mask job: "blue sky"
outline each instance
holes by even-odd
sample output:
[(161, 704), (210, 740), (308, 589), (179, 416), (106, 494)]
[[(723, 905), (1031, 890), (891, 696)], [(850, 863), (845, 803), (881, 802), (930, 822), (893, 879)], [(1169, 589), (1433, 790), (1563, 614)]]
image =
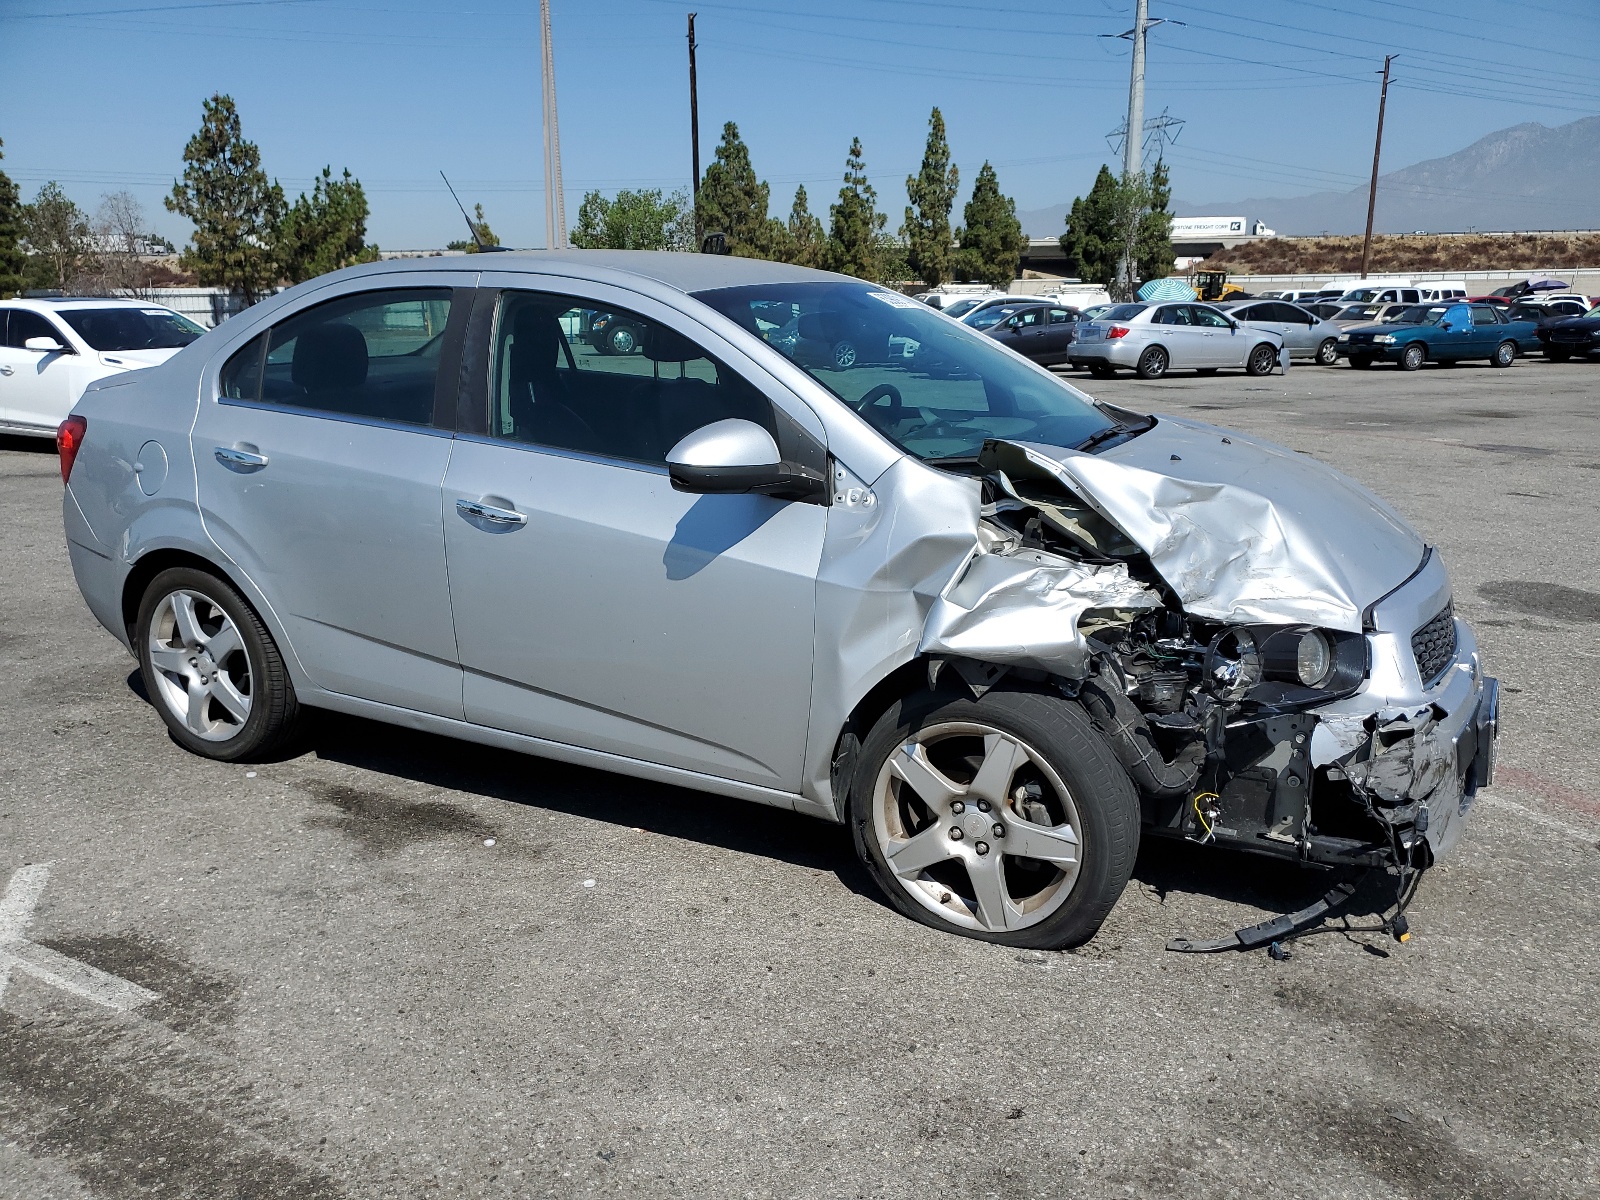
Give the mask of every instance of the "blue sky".
[[(119, 188), (137, 195), (158, 231), (182, 243), (188, 226), (161, 207), (207, 95), (231, 93), (269, 171), (294, 195), (324, 164), (351, 169), (365, 184), (373, 210), (369, 233), (384, 248), (431, 248), (462, 235), (462, 221), (437, 179), (441, 168), (509, 245), (537, 246), (543, 238), (536, 0), (0, 0), (0, 128), (6, 169), (27, 197), (54, 178), (86, 209)], [(1127, 107), (1128, 43), (1112, 37), (1130, 27), (1133, 0), (689, 0), (552, 0), (568, 220), (588, 188), (687, 187), (689, 173), (685, 12), (698, 10), (702, 162), (709, 162), (724, 120), (736, 120), (781, 217), (802, 182), (820, 216), (837, 191), (850, 138), (859, 135), (891, 229), (901, 223), (905, 176), (919, 165), (930, 107), (942, 108), (965, 190), (986, 158), (1022, 210), (1058, 204), (1086, 190)], [(1385, 169), (1456, 151), (1486, 133), (1527, 120), (1555, 126), (1600, 111), (1600, 4), (1537, 0), (1152, 0), (1151, 15), (1172, 20), (1149, 35), (1147, 116), (1164, 110), (1187, 121), (1168, 155), (1176, 196), (1192, 202), (1351, 188), (1367, 177), (1382, 55), (1398, 54), (1385, 138)]]

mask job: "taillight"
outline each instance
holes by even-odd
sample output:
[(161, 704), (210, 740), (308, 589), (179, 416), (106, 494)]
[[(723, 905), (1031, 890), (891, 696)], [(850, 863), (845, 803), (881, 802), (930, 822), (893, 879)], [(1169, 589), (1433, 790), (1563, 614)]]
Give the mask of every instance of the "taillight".
[(88, 423), (84, 417), (73, 415), (62, 422), (58, 428), (56, 439), (60, 461), (61, 475), (64, 483), (68, 481), (78, 452), (82, 446)]
[(1130, 331), (1129, 327), (1117, 325), (1111, 326), (1106, 335), (1108, 340), (1112, 340), (1119, 339), (1126, 336)]

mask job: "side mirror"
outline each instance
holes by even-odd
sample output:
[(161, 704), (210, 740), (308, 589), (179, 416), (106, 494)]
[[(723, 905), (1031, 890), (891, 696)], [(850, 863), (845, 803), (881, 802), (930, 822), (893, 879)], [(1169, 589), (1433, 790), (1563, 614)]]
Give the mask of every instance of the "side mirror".
[(66, 347), (61, 344), (56, 338), (48, 336), (38, 336), (25, 339), (23, 348), (30, 351), (45, 353), (57, 353), (65, 351)]
[(686, 435), (665, 456), (673, 489), (695, 494), (764, 494), (774, 498), (828, 504), (830, 495), (826, 479), (802, 466), (784, 461), (774, 438), (765, 428), (746, 419), (730, 418), (711, 423)]
[(1454, 327), (1451, 321), (1441, 321), (1441, 328), (1448, 331)]

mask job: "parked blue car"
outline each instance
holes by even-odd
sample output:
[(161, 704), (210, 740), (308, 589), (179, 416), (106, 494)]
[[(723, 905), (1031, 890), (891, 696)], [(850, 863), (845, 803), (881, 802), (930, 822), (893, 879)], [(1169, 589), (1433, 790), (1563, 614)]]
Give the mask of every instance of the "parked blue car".
[(1485, 358), (1494, 367), (1509, 367), (1519, 353), (1540, 350), (1535, 320), (1509, 320), (1497, 305), (1457, 303), (1418, 306), (1403, 312), (1397, 321), (1352, 327), (1340, 335), (1337, 354), (1348, 359), (1353, 367), (1367, 368), (1380, 359), (1397, 362), (1403, 370), (1416, 371), (1427, 361), (1448, 362)]

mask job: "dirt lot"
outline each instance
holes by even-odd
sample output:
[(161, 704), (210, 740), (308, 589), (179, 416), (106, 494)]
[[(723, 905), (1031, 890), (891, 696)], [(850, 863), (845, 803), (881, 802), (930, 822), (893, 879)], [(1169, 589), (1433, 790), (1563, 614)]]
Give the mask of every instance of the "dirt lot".
[[(1600, 747), (1594, 738), (1600, 627), (1600, 364), (1400, 371), (1296, 368), (1286, 377), (1106, 381), (1094, 389), (1120, 404), (1198, 416), (1269, 437), (1344, 468), (1395, 502), (1441, 549), (1506, 697), (1502, 774), (1477, 805), (1459, 854), (1423, 880), (1409, 944), (1329, 936), (1298, 942), (1292, 959), (1173, 956), (1162, 945), (1175, 934), (1212, 935), (1306, 903), (1326, 886), (1319, 878), (1192, 846), (1150, 846), (1102, 935), (1077, 954), (1022, 953), (935, 934), (898, 916), (872, 893), (841, 830), (788, 814), (330, 716), (298, 757), (253, 767), (212, 764), (179, 751), (138, 692), (129, 659), (82, 607), (63, 554), (55, 458), (17, 440), (0, 444), (0, 830), (0, 973), (12, 964), (0, 1009), (0, 1196), (21, 1198), (542, 1196), (829, 1197), (1592, 1197), (1600, 1163), (1597, 1042)], [(99, 979), (60, 970), (53, 983), (12, 963), (21, 936), (37, 962), (92, 965), (156, 994), (126, 1012), (84, 999)]]

